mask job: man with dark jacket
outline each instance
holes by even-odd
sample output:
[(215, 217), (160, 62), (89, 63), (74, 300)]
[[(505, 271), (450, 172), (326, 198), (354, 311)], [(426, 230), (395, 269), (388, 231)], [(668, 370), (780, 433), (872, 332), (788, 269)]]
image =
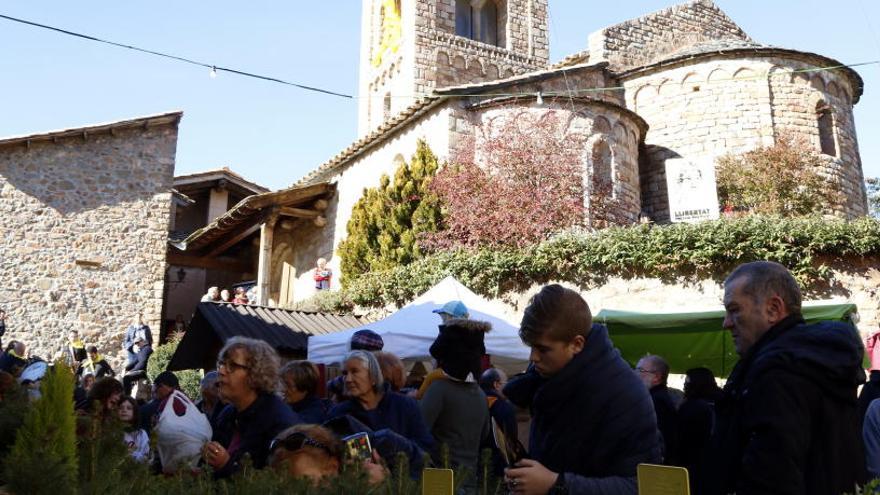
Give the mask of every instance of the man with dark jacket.
[(863, 386), (858, 399), (859, 403), (860, 416), (864, 419), (869, 406), (872, 401), (877, 398), (880, 398), (880, 370), (871, 370), (868, 379), (867, 383)]
[(555, 284), (546, 286), (531, 299), (522, 319), (520, 337), (531, 349), (530, 360), (532, 364), (528, 372), (512, 379), (504, 389), (504, 394), (517, 406), (530, 408), (533, 417), (529, 441), (528, 457), (506, 472), (508, 483), (514, 493), (542, 494), (546, 493), (637, 494), (636, 470), (639, 463), (658, 463), (660, 459), (660, 438), (649, 393), (612, 345), (604, 325), (593, 325), (589, 307), (578, 293)]
[(725, 328), (731, 331), (740, 359), (728, 379), (723, 396), (716, 404), (717, 421), (705, 471), (699, 477), (705, 494), (725, 494), (735, 492), (741, 495), (760, 493), (795, 494), (837, 494), (854, 491), (855, 484), (864, 484), (866, 477), (856, 388), (866, 380), (862, 368), (863, 346), (855, 328), (841, 322), (824, 322), (806, 325), (801, 315), (801, 294), (796, 281), (786, 268), (776, 263), (760, 261), (740, 265), (724, 280)]
[(663, 438), (663, 455), (664, 463), (670, 465), (678, 465), (678, 442), (679, 438), (677, 420), (677, 410), (676, 403), (669, 390), (667, 384), (669, 372), (669, 365), (662, 357), (649, 354), (638, 361), (635, 370), (636, 374), (649, 391), (657, 418), (658, 427)]

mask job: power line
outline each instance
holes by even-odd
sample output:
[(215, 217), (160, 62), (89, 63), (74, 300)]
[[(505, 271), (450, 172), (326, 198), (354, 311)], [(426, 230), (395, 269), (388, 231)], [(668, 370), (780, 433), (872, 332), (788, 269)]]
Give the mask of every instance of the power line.
[(350, 99), (354, 96), (324, 89), (292, 82), (269, 76), (262, 75), (241, 70), (198, 61), (179, 56), (147, 49), (103, 39), (92, 36), (18, 18), (0, 14), (0, 18), (19, 23), (87, 40), (106, 44), (173, 60), (210, 69), (213, 73), (221, 71), (290, 86), (305, 90)]

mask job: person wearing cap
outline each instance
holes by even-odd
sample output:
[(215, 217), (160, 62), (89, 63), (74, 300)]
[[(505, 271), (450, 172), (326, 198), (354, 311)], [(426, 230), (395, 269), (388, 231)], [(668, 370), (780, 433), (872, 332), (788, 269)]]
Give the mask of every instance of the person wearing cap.
[[(465, 320), (469, 318), (469, 313), (467, 307), (460, 301), (454, 300), (446, 303), (441, 307), (432, 311), (433, 313), (438, 314), (441, 318), (441, 330), (448, 321), (456, 319)], [(438, 359), (436, 368), (425, 376), (424, 380), (415, 394), (416, 399), (421, 400), (433, 382), (438, 379), (442, 379), (447, 376), (442, 369), (442, 364)], [(475, 377), (479, 378), (479, 372)]]
[(169, 371), (163, 371), (153, 379), (152, 393), (153, 399), (149, 402), (141, 407), (139, 412), (141, 423), (141, 427), (149, 434), (153, 426), (154, 420), (158, 412), (159, 407), (163, 401), (175, 391), (180, 389), (179, 380), (173, 372)]
[[(439, 328), (439, 333), (428, 351), (437, 361), (445, 379), (434, 380), (421, 399), (420, 407), (426, 423), (435, 440), (435, 445), (447, 445), (452, 466), (473, 470), (479, 463), (480, 444), (489, 436), (489, 414), (486, 397), (477, 381), (481, 375), (482, 357), (485, 353), (484, 337), (492, 329), (489, 323), (454, 316), (459, 315), (466, 316), (467, 312), (462, 302), (454, 301), (443, 307), (454, 313), (442, 313), (444, 321)], [(439, 463), (439, 452), (434, 451), (434, 459)]]

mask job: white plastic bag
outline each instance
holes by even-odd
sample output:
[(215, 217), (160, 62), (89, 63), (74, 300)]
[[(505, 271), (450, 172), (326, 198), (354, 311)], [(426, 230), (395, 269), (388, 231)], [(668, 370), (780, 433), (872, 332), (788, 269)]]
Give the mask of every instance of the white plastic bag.
[(156, 426), (157, 436), (157, 450), (163, 469), (164, 473), (173, 473), (182, 468), (196, 468), (201, 454), (201, 450), (205, 443), (211, 440), (212, 434), (212, 429), (207, 418), (186, 395), (179, 390), (175, 390), (160, 406), (158, 421)]

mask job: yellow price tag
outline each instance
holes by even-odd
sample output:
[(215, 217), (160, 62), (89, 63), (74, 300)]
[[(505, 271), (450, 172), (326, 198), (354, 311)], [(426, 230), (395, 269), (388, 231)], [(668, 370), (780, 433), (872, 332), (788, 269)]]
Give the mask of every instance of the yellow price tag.
[(638, 488), (639, 495), (690, 495), (689, 478), (687, 469), (679, 467), (645, 464), (639, 464), (637, 468)]
[(427, 468), (423, 470), (422, 481), (422, 495), (453, 495), (454, 481), (454, 474), (452, 469), (437, 469)]

